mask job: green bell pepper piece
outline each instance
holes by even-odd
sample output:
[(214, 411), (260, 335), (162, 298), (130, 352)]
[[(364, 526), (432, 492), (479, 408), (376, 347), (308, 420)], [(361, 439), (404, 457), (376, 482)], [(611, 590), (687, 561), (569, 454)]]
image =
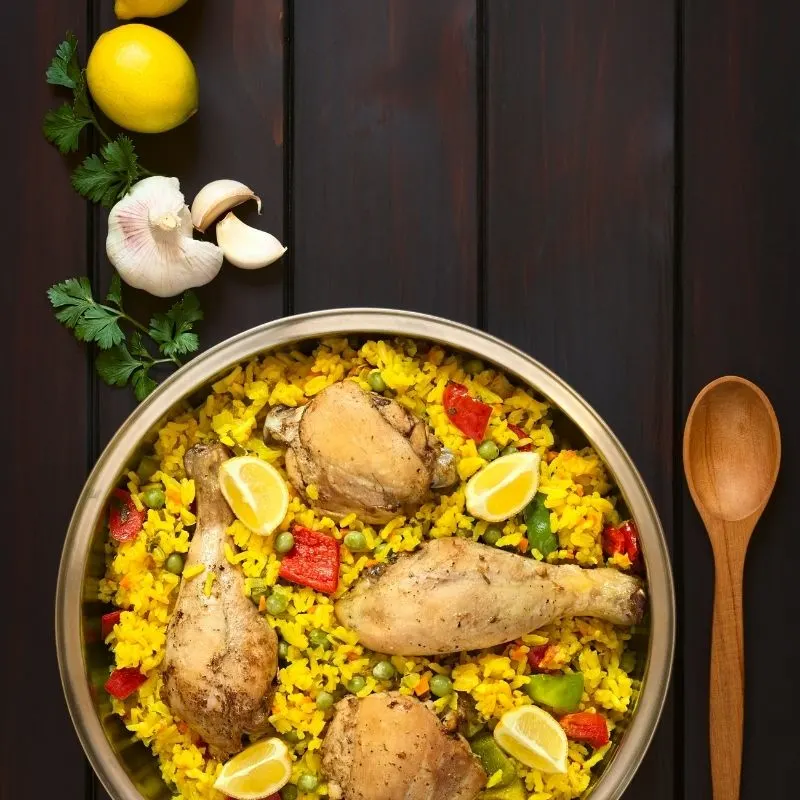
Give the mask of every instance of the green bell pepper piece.
[(501, 770), (503, 775), (498, 787), (508, 786), (517, 776), (516, 768), (511, 760), (507, 757), (496, 743), (492, 734), (488, 732), (483, 732), (470, 741), (470, 748), (480, 760), (487, 777), (491, 777), (496, 771)]
[(535, 702), (559, 712), (572, 712), (578, 709), (584, 689), (584, 678), (581, 672), (559, 675), (537, 674), (531, 676), (525, 690), (529, 697)]
[(528, 540), (530, 548), (538, 550), (545, 557), (558, 548), (558, 540), (551, 529), (550, 518), (550, 510), (543, 504), (546, 498), (543, 493), (537, 493), (529, 505), (525, 508), (524, 515), (528, 533)]

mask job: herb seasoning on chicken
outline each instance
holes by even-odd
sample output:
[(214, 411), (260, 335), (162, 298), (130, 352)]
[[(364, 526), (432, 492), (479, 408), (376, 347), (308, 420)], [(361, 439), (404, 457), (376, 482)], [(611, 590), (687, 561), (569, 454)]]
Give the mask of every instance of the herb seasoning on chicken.
[(331, 800), (474, 800), (486, 783), (487, 776), (465, 740), (459, 735), (449, 735), (433, 712), (420, 701), (393, 692), (374, 694), (362, 699), (350, 696), (337, 703), (322, 749), (323, 768), (328, 778), (328, 789)]
[[(186, 569), (201, 565), (206, 570), (194, 578), (183, 580), (167, 632), (164, 662), (164, 698), (174, 713), (187, 722), (205, 740), (214, 756), (224, 757), (241, 749), (243, 733), (262, 734), (268, 727), (270, 694), (277, 667), (277, 637), (245, 593), (241, 570), (227, 561), (224, 548), (229, 538), (226, 531), (234, 518), (219, 489), (218, 468), (231, 456), (223, 444), (195, 445), (185, 456), (186, 472), (197, 484), (198, 522), (186, 563)], [(206, 591), (207, 574), (215, 575), (210, 591)]]
[(303, 494), (310, 485), (316, 488), (319, 497), (312, 502), (319, 510), (337, 519), (355, 512), (364, 522), (385, 523), (400, 514), (411, 513), (429, 497), (430, 489), (452, 485), (457, 479), (453, 456), (440, 443), (426, 424), (393, 401), (376, 394), (364, 392), (351, 380), (332, 385), (321, 392), (307, 405), (297, 408), (276, 407), (267, 415), (264, 434), (287, 444), (286, 469), (292, 484)]

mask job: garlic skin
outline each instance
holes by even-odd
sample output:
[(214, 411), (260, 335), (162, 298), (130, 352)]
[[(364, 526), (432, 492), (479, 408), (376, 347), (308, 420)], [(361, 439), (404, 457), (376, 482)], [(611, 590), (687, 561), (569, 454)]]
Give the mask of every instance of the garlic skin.
[(217, 224), (216, 231), (218, 243), (225, 257), (232, 265), (244, 269), (257, 269), (262, 268), (276, 261), (284, 255), (287, 249), (279, 240), (267, 232), (256, 229), (243, 223), (230, 211), (226, 217)]
[(211, 243), (194, 240), (191, 217), (177, 178), (154, 176), (142, 180), (135, 184), (130, 193), (117, 203), (110, 212), (106, 249), (109, 258), (125, 283), (159, 297), (172, 297), (190, 288), (201, 286), (211, 281), (219, 272), (223, 262), (223, 250)]
[(201, 189), (192, 203), (191, 212), (192, 223), (197, 230), (203, 233), (225, 212), (249, 200), (256, 200), (259, 215), (262, 205), (261, 199), (247, 185), (234, 180), (222, 179), (211, 182)]

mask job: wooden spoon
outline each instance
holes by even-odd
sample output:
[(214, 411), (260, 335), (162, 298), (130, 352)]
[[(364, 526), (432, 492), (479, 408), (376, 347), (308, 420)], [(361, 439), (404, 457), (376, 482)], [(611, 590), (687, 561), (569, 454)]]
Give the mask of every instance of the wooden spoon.
[(753, 530), (766, 505), (775, 484), (780, 464), (781, 444), (777, 418), (767, 396), (753, 383), (735, 376), (726, 376), (711, 382), (698, 395), (689, 413), (684, 431), (683, 456), (685, 473), (691, 495), (710, 537), (715, 561), (715, 584), (710, 677), (710, 747), (713, 791), (715, 800), (735, 800), (739, 797), (743, 734), (744, 653), (742, 595), (746, 550)]

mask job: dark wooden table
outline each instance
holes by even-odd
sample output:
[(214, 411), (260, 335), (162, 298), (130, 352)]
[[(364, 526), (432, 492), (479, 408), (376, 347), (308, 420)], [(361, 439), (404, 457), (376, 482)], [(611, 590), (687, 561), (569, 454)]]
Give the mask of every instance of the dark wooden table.
[[(684, 487), (679, 446), (685, 412), (701, 385), (722, 373), (740, 373), (760, 383), (773, 400), (785, 437), (782, 479), (752, 543), (746, 582), (747, 693), (743, 798), (797, 798), (798, 724), (796, 546), (798, 528), (791, 496), (800, 476), (796, 379), (800, 164), (799, 5), (791, 0), (269, 0), (191, 0), (184, 10), (157, 23), (184, 43), (200, 69), (201, 113), (178, 132), (138, 140), (149, 168), (180, 176), (188, 197), (210, 178), (239, 177), (264, 198), (263, 225), (286, 240), (290, 252), (279, 264), (254, 274), (229, 268), (200, 295), (208, 316), (201, 329), (204, 347), (262, 321), (314, 308), (366, 305), (416, 309), (463, 321), (498, 334), (553, 368), (589, 400), (614, 428), (640, 468), (657, 503), (672, 550), (680, 610), (679, 642), (672, 694), (652, 747), (626, 799), (710, 798), (707, 733), (709, 635), (713, 572), (709, 546)], [(4, 83), (3, 172), (12, 187), (3, 202), (6, 289), (0, 295), (7, 340), (2, 398), (4, 566), (2, 581), (0, 798), (105, 798), (82, 755), (63, 703), (53, 643), (53, 595), (63, 533), (88, 468), (133, 405), (130, 396), (98, 383), (89, 356), (53, 319), (43, 293), (56, 280), (86, 273), (98, 289), (108, 284), (104, 214), (89, 209), (69, 187), (67, 162), (38, 133), (43, 112), (57, 101), (42, 75), (57, 42), (71, 28), (85, 46), (114, 22), (111, 0), (8, 0), (0, 10)], [(141, 297), (135, 301), (144, 312), (158, 306)]]

